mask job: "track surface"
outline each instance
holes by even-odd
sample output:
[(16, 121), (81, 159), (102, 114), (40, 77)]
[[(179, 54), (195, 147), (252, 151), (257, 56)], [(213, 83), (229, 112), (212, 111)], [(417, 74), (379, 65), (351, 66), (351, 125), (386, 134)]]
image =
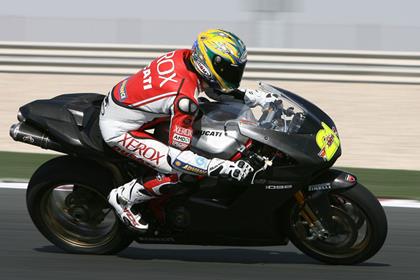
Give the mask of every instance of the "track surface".
[(24, 190), (0, 189), (0, 279), (60, 279), (136, 279), (266, 279), (346, 279), (417, 279), (420, 272), (419, 260), (420, 256), (420, 209), (398, 208), (386, 208), (389, 224), (388, 238), (382, 250), (366, 263), (356, 266), (328, 266), (315, 261), (299, 252), (291, 245), (284, 247), (220, 247), (157, 245), (138, 245), (133, 243), (132, 246), (115, 256), (71, 255), (63, 252), (49, 243), (33, 226), (26, 211)]

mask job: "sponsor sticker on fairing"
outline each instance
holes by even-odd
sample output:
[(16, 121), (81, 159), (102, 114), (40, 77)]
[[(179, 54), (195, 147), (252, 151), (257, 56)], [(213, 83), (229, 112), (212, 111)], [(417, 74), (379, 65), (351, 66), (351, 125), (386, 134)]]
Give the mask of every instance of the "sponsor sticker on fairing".
[(331, 185), (331, 183), (320, 183), (322, 184), (317, 184), (308, 186), (308, 191), (315, 191), (328, 190), (332, 188)]
[(327, 161), (331, 160), (339, 148), (340, 146), (340, 141), (338, 136), (328, 125), (323, 122), (321, 122), (323, 129), (321, 129), (317, 132), (316, 137), (316, 142), (320, 150), (318, 154), (319, 157), (321, 158), (325, 161)]
[(201, 135), (209, 136), (213, 136), (220, 137), (222, 136), (222, 132), (220, 131), (203, 130), (202, 130), (200, 132)]
[(285, 190), (290, 189), (294, 186), (289, 184), (287, 185), (267, 185), (266, 184), (265, 189), (270, 190)]

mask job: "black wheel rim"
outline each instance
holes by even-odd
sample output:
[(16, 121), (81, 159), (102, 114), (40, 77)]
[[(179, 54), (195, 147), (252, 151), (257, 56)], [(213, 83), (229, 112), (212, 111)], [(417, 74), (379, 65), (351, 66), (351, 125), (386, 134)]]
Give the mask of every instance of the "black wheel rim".
[(295, 206), (290, 217), (291, 219), (291, 228), (292, 232), (299, 240), (301, 244), (309, 250), (325, 257), (340, 259), (353, 257), (363, 252), (369, 244), (372, 237), (373, 228), (368, 216), (357, 203), (339, 194), (330, 194), (330, 204), (332, 208), (334, 230), (335, 232), (325, 239), (307, 239), (310, 235), (308, 223), (301, 217), (299, 207)]

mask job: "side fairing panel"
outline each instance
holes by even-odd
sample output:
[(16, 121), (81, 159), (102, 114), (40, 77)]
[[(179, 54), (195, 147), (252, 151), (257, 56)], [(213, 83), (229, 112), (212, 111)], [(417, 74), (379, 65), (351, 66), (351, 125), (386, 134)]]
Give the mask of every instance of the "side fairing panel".
[(241, 145), (245, 144), (248, 138), (240, 134), (237, 124), (241, 118), (253, 118), (252, 112), (245, 105), (238, 103), (208, 103), (200, 105), (203, 112), (203, 116), (195, 122), (194, 129), (194, 136), (191, 149), (195, 152), (205, 156), (222, 158), (223, 159), (229, 159), (236, 153)]

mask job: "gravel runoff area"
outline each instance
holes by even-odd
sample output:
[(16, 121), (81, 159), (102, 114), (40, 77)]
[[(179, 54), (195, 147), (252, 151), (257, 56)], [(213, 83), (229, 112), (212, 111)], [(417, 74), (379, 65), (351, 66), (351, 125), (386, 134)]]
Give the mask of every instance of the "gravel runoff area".
[[(274, 84), (290, 90), (299, 94), (313, 102), (326, 111), (335, 121), (342, 140), (343, 155), (336, 163), (341, 166), (373, 168), (385, 168), (415, 170), (420, 170), (420, 127), (418, 123), (420, 116), (420, 85), (405, 85), (348, 83), (294, 82), (283, 82), (275, 81)], [(41, 149), (12, 141), (8, 134), (10, 125), (16, 121), (16, 114), (19, 107), (28, 102), (35, 99), (49, 98), (63, 93), (78, 92), (94, 92), (105, 93), (123, 77), (119, 76), (24, 74), (0, 73), (0, 98), (2, 109), (0, 121), (0, 151), (42, 152)], [(256, 81), (243, 81), (242, 87), (256, 87)]]

